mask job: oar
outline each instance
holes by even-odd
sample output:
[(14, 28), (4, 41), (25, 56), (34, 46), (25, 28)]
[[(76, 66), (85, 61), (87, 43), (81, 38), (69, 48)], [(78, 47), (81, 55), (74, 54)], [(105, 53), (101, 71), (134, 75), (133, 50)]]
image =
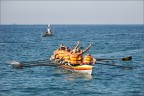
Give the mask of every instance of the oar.
[(27, 64), (36, 63), (37, 63), (50, 62), (50, 60), (49, 59), (45, 59), (43, 60), (31, 61), (23, 61), (19, 63)]
[[(42, 62), (32, 61), (26, 62), (22, 62), (12, 61), (8, 62), (11, 66), (12, 64), (12, 67), (21, 69), (25, 67), (29, 67), (40, 66), (50, 66), (63, 65), (61, 64), (54, 64), (49, 60), (50, 61)], [(48, 59), (47, 58), (47, 60), (48, 60)], [(42, 61), (42, 60), (41, 59), (41, 61)]]
[(119, 58), (110, 58), (112, 59), (108, 58), (96, 58), (97, 61), (108, 60), (117, 60), (128, 61), (132, 60), (132, 56), (127, 56), (129, 57)]
[(15, 68), (20, 68), (27, 67), (40, 66), (56, 66), (53, 64), (49, 64), (51, 63), (50, 60), (46, 59), (42, 60), (32, 61), (23, 62), (22, 60), (22, 62), (12, 61), (6, 62), (11, 65)]
[(120, 67), (126, 69), (133, 69), (133, 67), (120, 65), (116, 64), (112, 63), (114, 64), (107, 64), (105, 61), (104, 63), (100, 62), (102, 63), (97, 63), (95, 64), (100, 64), (104, 65), (113, 66)]
[(29, 67), (42, 66), (57, 66), (54, 64), (49, 64), (45, 63), (44, 65), (44, 63), (34, 64), (36, 63), (32, 64), (28, 64), (19, 63), (15, 64), (11, 64), (12, 66), (12, 67), (21, 69), (25, 67)]

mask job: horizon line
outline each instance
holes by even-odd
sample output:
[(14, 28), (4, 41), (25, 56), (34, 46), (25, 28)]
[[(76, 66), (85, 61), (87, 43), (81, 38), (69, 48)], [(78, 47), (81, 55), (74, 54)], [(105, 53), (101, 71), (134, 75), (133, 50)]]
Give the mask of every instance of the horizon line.
[[(77, 24), (71, 23), (73, 24), (68, 23), (70, 24), (50, 24), (51, 25), (144, 25), (142, 22), (142, 24), (140, 23), (135, 23), (137, 24), (133, 23), (129, 24), (130, 23), (126, 24), (116, 24), (118, 23), (112, 24)], [(15, 25), (13, 26), (18, 25), (49, 25), (49, 22), (48, 24), (0, 24), (0, 26), (3, 25)]]

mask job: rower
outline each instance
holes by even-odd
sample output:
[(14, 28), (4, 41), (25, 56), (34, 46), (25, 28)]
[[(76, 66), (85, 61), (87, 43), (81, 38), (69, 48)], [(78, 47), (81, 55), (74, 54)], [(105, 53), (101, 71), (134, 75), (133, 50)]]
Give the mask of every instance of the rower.
[(51, 57), (53, 59), (60, 59), (59, 55), (60, 51), (64, 50), (63, 51), (65, 50), (65, 46), (62, 44), (61, 44), (58, 49), (56, 49)]
[(59, 50), (57, 52), (58, 59), (60, 59), (64, 56), (65, 50), (66, 47), (62, 45), (60, 45), (59, 49), (58, 47)]
[(75, 65), (81, 65), (82, 63), (82, 58), (83, 60), (82, 55), (91, 47), (91, 43), (84, 51), (75, 49), (73, 49), (73, 51), (70, 56), (70, 64)]
[[(70, 59), (70, 54), (74, 51), (72, 50), (77, 49), (80, 43), (79, 41), (78, 41), (76, 46), (71, 50), (70, 51), (69, 47), (67, 47), (62, 44), (60, 45), (58, 49), (54, 51), (53, 55), (50, 57), (53, 59), (58, 59), (62, 61), (64, 60), (65, 62), (70, 62), (68, 59)], [(66, 58), (68, 60), (65, 61)]]
[(51, 55), (51, 59), (60, 59), (58, 57), (58, 53), (60, 49), (59, 47), (58, 49), (57, 49), (54, 51), (52, 57)]
[(68, 46), (65, 50), (64, 56), (62, 57), (63, 63), (69, 63), (70, 61), (70, 55), (71, 53), (69, 48)]
[(84, 56), (83, 60), (83, 64), (90, 64), (88, 65), (92, 64), (95, 64), (96, 63), (96, 59), (89, 54), (88, 54)]

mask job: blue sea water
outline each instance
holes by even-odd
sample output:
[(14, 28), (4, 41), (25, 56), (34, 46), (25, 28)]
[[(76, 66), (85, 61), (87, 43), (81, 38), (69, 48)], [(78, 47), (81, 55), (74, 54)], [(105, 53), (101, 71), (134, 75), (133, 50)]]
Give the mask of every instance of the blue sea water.
[[(50, 37), (41, 37), (42, 32), (46, 31), (47, 25), (0, 25), (0, 96), (76, 96), (74, 95), (83, 96), (144, 96), (144, 25), (51, 25), (54, 36)], [(19, 62), (24, 61), (33, 61), (42, 60), (50, 57), (54, 50), (58, 48), (61, 43), (71, 48), (76, 45), (78, 40), (80, 41), (80, 45), (84, 49), (90, 44), (92, 44), (92, 48), (85, 53), (89, 53), (96, 58), (121, 58), (127, 56), (133, 56), (133, 59), (130, 61), (121, 61), (117, 60), (115, 61), (118, 65), (129, 66), (134, 68), (132, 69), (127, 69), (122, 67), (114, 66), (110, 66), (99, 64), (95, 64), (91, 78), (68, 72), (53, 66), (40, 66), (28, 68), (20, 69), (14, 69), (6, 62), (10, 61), (15, 60)]]

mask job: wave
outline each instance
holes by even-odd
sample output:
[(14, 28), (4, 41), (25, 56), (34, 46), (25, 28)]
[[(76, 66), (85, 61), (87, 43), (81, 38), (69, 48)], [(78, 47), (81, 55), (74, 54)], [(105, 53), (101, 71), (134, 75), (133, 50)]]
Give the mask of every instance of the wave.
[(12, 61), (7, 61), (8, 64), (15, 65), (20, 65), (20, 62), (18, 62), (14, 60)]

